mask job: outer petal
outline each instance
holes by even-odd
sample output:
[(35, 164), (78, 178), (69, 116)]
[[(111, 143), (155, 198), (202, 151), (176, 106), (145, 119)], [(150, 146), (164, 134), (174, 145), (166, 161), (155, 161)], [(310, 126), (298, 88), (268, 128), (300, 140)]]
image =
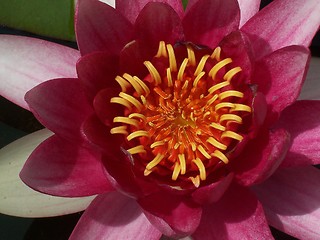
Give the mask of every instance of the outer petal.
[(282, 164), (283, 167), (288, 167), (305, 165), (320, 164), (320, 118), (319, 120), (320, 112), (320, 101), (308, 101), (298, 101), (283, 111), (281, 117), (279, 121), (279, 126), (285, 128), (291, 134), (292, 144), (286, 157)]
[(35, 86), (51, 78), (66, 77), (76, 77), (75, 66), (76, 62), (80, 56), (77, 50), (42, 40), (25, 37), (6, 35), (0, 35), (0, 47), (1, 51), (0, 60), (0, 94), (20, 106), (26, 109), (30, 109), (24, 100), (25, 93)]
[(128, 20), (126, 19), (112, 7), (104, 3), (97, 0), (79, 0), (76, 12), (76, 35), (79, 48), (82, 55), (95, 51), (106, 51), (113, 54), (118, 54), (125, 44), (131, 41), (132, 35), (132, 26)]
[(80, 127), (82, 123), (93, 110), (89, 104), (78, 79), (57, 79), (48, 81), (37, 86), (28, 92), (25, 98), (29, 105), (31, 110), (41, 123), (48, 128), (59, 135), (72, 140), (77, 140), (81, 139)]
[(299, 97), (301, 99), (320, 99), (320, 90), (319, 92), (320, 84), (320, 67), (319, 69), (320, 63), (320, 58), (314, 57), (312, 57), (310, 63), (309, 69), (307, 75), (306, 80), (301, 91), (301, 93)]
[(246, 147), (246, 148), (239, 158), (235, 159), (232, 164), (235, 169), (236, 174), (235, 177), (239, 183), (246, 186), (259, 183), (270, 177), (279, 166), (283, 159), (290, 145), (290, 139), (289, 135), (286, 131), (282, 129), (278, 129), (278, 130), (267, 133), (269, 134), (264, 134), (260, 133), (260, 137), (251, 141)]
[(176, 237), (180, 237), (187, 236), (191, 234), (195, 231), (199, 224), (201, 218), (202, 210), (199, 206), (195, 204), (189, 199), (185, 199), (185, 196), (174, 195), (167, 192), (158, 192), (145, 197), (138, 200), (138, 202), (146, 213), (146, 215), (152, 223), (166, 235)]
[(72, 234), (69, 239), (74, 240), (101, 239), (136, 239), (147, 240), (160, 239), (161, 234), (157, 229), (153, 227), (141, 211), (140, 208), (134, 200), (126, 197), (118, 193), (114, 192), (101, 195), (98, 196), (87, 209), (76, 226)]
[(196, 240), (209, 240), (232, 239), (273, 239), (264, 214), (262, 206), (253, 194), (245, 188), (235, 185), (233, 185), (226, 193), (219, 202), (204, 207), (202, 220), (196, 232), (191, 236)]
[(239, 6), (240, 6), (241, 16), (240, 23), (240, 27), (245, 24), (248, 20), (256, 14), (259, 10), (261, 0), (250, 0), (252, 1), (244, 0), (238, 0)]
[(202, 44), (210, 47), (215, 48), (222, 38), (227, 35), (233, 31), (238, 29), (239, 25), (240, 17), (240, 12), (238, 4), (236, 0), (219, 0), (215, 1), (209, 0), (199, 0), (191, 6), (189, 10), (187, 11), (182, 23), (184, 28), (185, 36), (187, 41), (191, 41), (196, 44)]
[(37, 145), (48, 137), (52, 135), (52, 133), (46, 129), (44, 129), (24, 137), (8, 145), (0, 150), (0, 212), (9, 215), (24, 217), (48, 217), (68, 214), (81, 211), (85, 209), (94, 197), (72, 198), (67, 198), (55, 197), (39, 193), (26, 186), (20, 179), (18, 176), (21, 169), (27, 158)]
[(310, 44), (313, 37), (318, 30), (320, 23), (320, 4), (319, 0), (308, 0), (307, 2), (299, 0), (276, 0), (260, 11), (242, 27), (242, 31), (246, 32), (251, 38), (254, 50), (255, 48), (256, 58), (258, 59), (278, 49), (292, 45), (301, 45), (308, 47)]
[(274, 114), (273, 118), (277, 118), (279, 113), (286, 107), (294, 102), (299, 95), (303, 83), (305, 79), (310, 58), (309, 52), (306, 48), (298, 46), (291, 46), (279, 50), (269, 55), (257, 62), (253, 78), (254, 83), (258, 84), (258, 89), (265, 94), (267, 102), (271, 106), (271, 110)]
[(125, 16), (133, 25), (135, 22), (137, 17), (146, 4), (150, 2), (162, 2), (167, 4), (171, 6), (178, 14), (182, 19), (182, 17), (184, 12), (183, 9), (182, 1), (180, 0), (130, 0), (132, 1), (124, 0), (116, 0), (116, 9), (121, 12), (123, 16)]
[(299, 239), (320, 239), (320, 189), (319, 191), (320, 174), (319, 170), (310, 166), (309, 167), (299, 168), (292, 168), (279, 171), (275, 174), (267, 181), (253, 189), (262, 203), (269, 223), (270, 225)]
[(54, 135), (39, 145), (36, 149), (30, 156), (24, 166), (20, 174), (20, 176), (25, 183), (36, 190), (48, 194), (56, 196), (65, 196), (70, 197), (87, 196), (113, 190), (113, 189), (104, 175), (99, 155), (92, 152), (87, 149), (79, 147)]

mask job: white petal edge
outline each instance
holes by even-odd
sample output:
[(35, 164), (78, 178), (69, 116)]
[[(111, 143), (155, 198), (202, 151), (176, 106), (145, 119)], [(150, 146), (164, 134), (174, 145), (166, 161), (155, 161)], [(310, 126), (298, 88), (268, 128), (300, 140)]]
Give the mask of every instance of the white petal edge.
[(238, 0), (239, 6), (240, 6), (241, 16), (240, 23), (240, 27), (244, 25), (247, 21), (259, 11), (260, 4), (261, 0), (250, 0), (252, 1), (244, 0)]
[(95, 196), (79, 198), (70, 198), (56, 197), (43, 194), (33, 190), (24, 184), (19, 177), (19, 174), (26, 160), (33, 150), (44, 140), (53, 134), (53, 133), (46, 129), (43, 129), (19, 139), (8, 145), (0, 149), (0, 213), (13, 216), (24, 217), (48, 217), (69, 214), (81, 211), (87, 208)]
[[(111, 7), (115, 8), (115, 0), (100, 0), (98, 1), (103, 2), (110, 6), (113, 6)], [(79, 0), (75, 0), (74, 3), (75, 7), (76, 5), (78, 1)]]
[(299, 99), (312, 100), (320, 100), (320, 58), (318, 57), (312, 57), (306, 79), (299, 97)]
[(75, 66), (77, 61), (80, 57), (79, 51), (62, 45), (34, 38), (9, 35), (0, 35), (0, 95), (20, 106), (26, 109), (29, 109), (27, 104), (24, 100), (25, 93), (35, 86), (43, 82), (53, 78), (72, 78), (77, 76)]

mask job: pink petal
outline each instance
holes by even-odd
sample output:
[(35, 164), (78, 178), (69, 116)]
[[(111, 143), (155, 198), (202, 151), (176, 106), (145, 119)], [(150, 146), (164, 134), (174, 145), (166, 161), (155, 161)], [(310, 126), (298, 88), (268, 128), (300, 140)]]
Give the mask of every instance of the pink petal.
[(30, 156), (24, 166), (20, 174), (20, 176), (27, 185), (38, 191), (57, 196), (65, 196), (72, 197), (93, 195), (107, 191), (112, 191), (113, 189), (104, 175), (99, 155), (87, 149), (79, 147), (71, 142), (68, 142), (54, 135), (39, 145), (36, 149)]
[(147, 196), (138, 200), (138, 203), (142, 206), (143, 210), (148, 218), (159, 230), (163, 231), (164, 235), (175, 237), (182, 237), (187, 236), (191, 234), (195, 231), (199, 224), (201, 218), (202, 210), (199, 206), (195, 204), (189, 199), (179, 195), (175, 194), (170, 194), (169, 192), (165, 192), (161, 191)]
[(240, 16), (240, 12), (238, 4), (236, 0), (218, 0), (214, 1), (210, 0), (200, 0), (195, 3), (194, 2), (188, 11), (187, 11), (182, 23), (183, 23), (184, 30), (185, 36), (187, 41), (191, 41), (196, 44), (200, 44), (215, 48), (222, 38), (227, 35), (233, 31), (238, 29), (239, 25)]
[(131, 41), (132, 35), (132, 26), (128, 20), (126, 19), (112, 7), (102, 2), (95, 0), (79, 0), (76, 11), (76, 32), (77, 40), (81, 55), (84, 55), (96, 51), (106, 51), (112, 54), (118, 54), (123, 47), (129, 42)]
[(263, 9), (247, 22), (242, 28), (243, 31), (249, 35), (252, 41), (252, 45), (256, 54), (256, 58), (258, 59), (278, 49), (291, 45), (301, 45), (308, 47), (310, 44), (313, 37), (318, 30), (320, 23), (320, 4), (318, 0), (310, 0), (306, 1), (296, 0), (276, 0)]
[(307, 75), (306, 80), (304, 84), (300, 94), (299, 99), (320, 99), (320, 90), (319, 92), (320, 84), (320, 67), (319, 69), (320, 63), (320, 58), (316, 57), (312, 57), (310, 63), (309, 69)]
[(264, 214), (262, 206), (253, 194), (247, 189), (234, 184), (217, 203), (205, 206), (203, 210), (203, 216), (200, 224), (196, 232), (191, 236), (196, 240), (209, 240), (232, 239), (273, 239)]
[(253, 82), (257, 84), (259, 90), (265, 94), (267, 102), (271, 107), (273, 114), (272, 118), (276, 119), (281, 111), (296, 100), (300, 93), (303, 82), (305, 79), (310, 57), (309, 51), (306, 48), (298, 46), (290, 46), (274, 52), (257, 62), (254, 74), (253, 75)]
[(320, 112), (320, 101), (309, 101), (306, 100), (302, 101), (298, 101), (283, 111), (279, 122), (279, 126), (285, 128), (289, 132), (291, 136), (292, 144), (286, 157), (281, 166), (284, 167), (288, 167), (305, 165), (320, 164), (320, 118), (319, 120)]
[(246, 186), (259, 183), (270, 177), (279, 166), (283, 159), (290, 145), (290, 137), (288, 133), (282, 129), (278, 129), (265, 134), (260, 133), (259, 138), (251, 141), (246, 147), (246, 148), (239, 158), (234, 159), (232, 163), (234, 169), (236, 173), (235, 177), (239, 183)]
[(239, 6), (240, 6), (241, 16), (240, 23), (240, 27), (245, 24), (248, 20), (256, 14), (259, 10), (261, 0), (250, 0), (252, 1), (244, 0), (238, 0)]
[(80, 140), (81, 138), (80, 127), (82, 123), (93, 110), (89, 104), (78, 79), (55, 79), (42, 83), (31, 90), (27, 93), (25, 98), (30, 107), (31, 110), (41, 123), (49, 129), (61, 136), (73, 140)]
[(152, 0), (154, 1), (146, 0), (130, 0), (132, 1), (124, 0), (116, 0), (116, 9), (122, 13), (122, 15), (126, 17), (133, 25), (135, 22), (137, 17), (146, 4), (150, 2), (162, 2), (167, 4), (171, 6), (178, 14), (182, 19), (182, 17), (184, 12), (181, 0)]
[(78, 51), (64, 46), (38, 39), (18, 36), (5, 35), (1, 35), (0, 40), (1, 57), (0, 58), (0, 95), (3, 96), (16, 104), (26, 109), (30, 109), (24, 99), (25, 93), (35, 86), (51, 78), (66, 77), (76, 77), (75, 67), (75, 63), (80, 56)]
[(270, 225), (299, 239), (320, 239), (320, 193), (319, 188), (320, 178), (320, 174), (319, 170), (310, 166), (309, 167), (284, 169), (276, 173), (267, 181), (262, 184), (255, 187), (254, 190), (263, 204), (267, 219)]
[(161, 238), (161, 233), (154, 227), (150, 223), (141, 211), (140, 207), (135, 201), (116, 192), (99, 195), (93, 202), (92, 202), (80, 219), (69, 239), (71, 240), (104, 239), (144, 239), (157, 240)]
[(183, 30), (180, 19), (176, 12), (169, 5), (162, 3), (154, 3), (150, 2), (142, 10), (139, 15), (134, 25), (135, 37), (146, 48), (150, 49), (154, 55), (157, 53), (158, 46), (160, 41), (164, 41), (167, 43), (174, 44), (178, 41), (183, 40)]
[(86, 55), (80, 59), (77, 63), (77, 71), (79, 80), (80, 80), (85, 88), (86, 93), (91, 100), (93, 100), (94, 96), (102, 89), (108, 86), (118, 86), (115, 79), (119, 71), (119, 62), (118, 58), (113, 55), (110, 55), (104, 52), (97, 52), (90, 54)]

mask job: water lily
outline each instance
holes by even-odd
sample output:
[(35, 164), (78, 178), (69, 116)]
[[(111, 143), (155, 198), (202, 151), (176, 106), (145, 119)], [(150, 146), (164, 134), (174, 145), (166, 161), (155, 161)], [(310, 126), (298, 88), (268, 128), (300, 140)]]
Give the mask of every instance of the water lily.
[(190, 0), (185, 12), (180, 1), (116, 1), (115, 9), (97, 0), (83, 0), (78, 2), (76, 14), (76, 32), (79, 51), (33, 39), (3, 36), (0, 45), (9, 49), (5, 61), (25, 60), (16, 72), (7, 62), (3, 74), (15, 73), (8, 78), (4, 78), (0, 87), (1, 94), (23, 107), (30, 109), (42, 124), (55, 133), (33, 150), (19, 176), (29, 187), (46, 194), (64, 197), (81, 197), (99, 194), (88, 207), (71, 235), (71, 239), (101, 238), (106, 239), (159, 239), (162, 234), (176, 238), (191, 236), (195, 239), (272, 239), (268, 224), (299, 238), (319, 238), (319, 171), (310, 165), (319, 164), (319, 101), (297, 100), (309, 65), (310, 55), (307, 48), (320, 24), (320, 1), (276, 0), (258, 13), (260, 1), (210, 0)]

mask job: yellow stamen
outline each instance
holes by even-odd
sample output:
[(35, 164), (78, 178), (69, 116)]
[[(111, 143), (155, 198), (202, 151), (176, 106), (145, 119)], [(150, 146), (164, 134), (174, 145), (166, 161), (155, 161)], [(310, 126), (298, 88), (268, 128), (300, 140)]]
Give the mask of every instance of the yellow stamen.
[(177, 70), (177, 64), (175, 54), (173, 48), (171, 44), (168, 44), (166, 45), (169, 57), (169, 64), (171, 71), (176, 72)]
[(117, 118), (116, 116), (113, 120), (113, 122), (118, 123), (122, 123), (130, 125), (137, 127), (139, 126), (139, 121), (135, 120), (136, 119), (131, 119), (127, 117), (123, 117), (119, 116)]
[(126, 129), (128, 127), (124, 126), (117, 126), (119, 127), (115, 127), (110, 130), (110, 133), (113, 134), (122, 134), (127, 135), (128, 133)]
[(134, 132), (133, 132), (127, 136), (127, 140), (130, 141), (135, 138), (140, 137), (144, 137), (142, 136), (149, 137), (149, 133), (147, 131), (139, 130)]
[(132, 113), (127, 117), (132, 118), (138, 118), (144, 121), (146, 121), (146, 119), (145, 115), (138, 113)]
[(146, 165), (146, 169), (150, 170), (160, 163), (161, 161), (164, 157), (165, 156), (161, 154), (157, 154), (155, 158), (150, 162)]
[(143, 106), (137, 99), (130, 95), (122, 92), (120, 92), (119, 96), (131, 103), (132, 105), (136, 107), (139, 111), (141, 110)]
[(216, 150), (212, 153), (212, 157), (213, 156), (220, 159), (220, 160), (226, 164), (228, 164), (229, 160), (228, 159), (221, 151), (217, 150)]
[(199, 175), (195, 177), (189, 177), (189, 178), (197, 189), (200, 185), (200, 179)]
[(200, 72), (194, 80), (193, 85), (193, 87), (196, 87), (201, 78), (205, 75), (205, 72)]
[(126, 73), (124, 75), (123, 73), (123, 78), (125, 78), (133, 87), (138, 94), (139, 96), (143, 94), (143, 90), (142, 88), (134, 78), (130, 75)]
[(225, 131), (227, 129), (225, 127), (217, 123), (211, 123), (210, 126), (216, 129), (221, 131)]
[(224, 92), (223, 92), (219, 94), (219, 99), (222, 100), (229, 97), (234, 97), (243, 98), (244, 94), (241, 92), (233, 90), (229, 90)]
[(213, 137), (209, 137), (207, 140), (207, 142), (211, 144), (213, 146), (222, 150), (226, 150), (227, 148), (227, 146), (221, 143), (214, 138)]
[(217, 59), (215, 60), (220, 61), (221, 47), (216, 47), (218, 48), (215, 48), (211, 56), (212, 59)]
[(209, 106), (213, 103), (218, 99), (218, 95), (216, 94), (210, 98), (207, 102), (206, 104)]
[(196, 76), (200, 74), (200, 72), (202, 72), (207, 60), (209, 57), (209, 55), (206, 55), (202, 57), (194, 73), (194, 76)]
[(188, 63), (189, 59), (187, 58), (185, 58), (180, 67), (178, 72), (177, 79), (180, 81), (184, 80), (183, 79), (184, 72)]
[(165, 141), (157, 141), (153, 143), (150, 145), (150, 148), (154, 148), (159, 146), (163, 146), (165, 143)]
[(151, 76), (155, 82), (155, 85), (157, 85), (161, 84), (161, 77), (159, 73), (152, 63), (149, 61), (145, 61), (144, 64), (148, 70)]
[(224, 114), (220, 116), (220, 121), (219, 121), (220, 123), (224, 121), (231, 121), (241, 124), (242, 122), (242, 118), (240, 116), (233, 114)]
[(130, 110), (132, 109), (131, 104), (130, 106), (130, 102), (127, 101), (127, 100), (120, 97), (114, 97), (110, 99), (111, 104), (112, 103), (116, 103), (124, 106)]
[(178, 156), (180, 164), (181, 171), (181, 175), (184, 175), (186, 172), (186, 164), (185, 155), (183, 154), (179, 154)]
[(210, 154), (207, 152), (206, 151), (203, 147), (202, 145), (198, 145), (197, 148), (199, 151), (205, 158), (210, 159), (212, 158)]
[(232, 62), (232, 59), (231, 58), (227, 58), (219, 62), (209, 71), (208, 75), (211, 77), (213, 78), (211, 79), (215, 79), (217, 72), (228, 64)]
[(221, 137), (222, 139), (228, 137), (226, 138), (230, 138), (240, 141), (244, 140), (242, 139), (244, 138), (240, 135), (232, 131), (226, 131), (222, 133)]
[(190, 45), (187, 46), (187, 51), (189, 62), (191, 66), (195, 66), (196, 64), (196, 60), (194, 51)]
[(226, 82), (223, 82), (216, 84), (210, 88), (208, 90), (209, 93), (212, 93), (220, 89), (229, 85), (230, 85), (230, 83), (225, 81)]
[(132, 155), (140, 153), (146, 153), (146, 152), (143, 145), (139, 145), (137, 146), (136, 146), (127, 150), (127, 151)]
[(230, 112), (241, 111), (245, 112), (249, 112), (250, 114), (251, 110), (251, 107), (248, 106), (243, 104), (234, 104), (234, 106), (231, 110), (230, 108)]
[(197, 158), (191, 161), (194, 163), (195, 163), (199, 170), (200, 175), (200, 179), (204, 181), (205, 179), (206, 181), (206, 170), (204, 165), (200, 158)]
[(175, 180), (173, 181), (177, 180), (178, 177), (180, 172), (181, 167), (180, 169), (180, 164), (177, 162), (176, 161), (172, 175), (172, 180)]
[(137, 76), (133, 76), (133, 78), (141, 87), (144, 91), (146, 96), (149, 95), (150, 91), (150, 90), (146, 84), (139, 78)]
[(160, 41), (158, 51), (155, 57), (167, 57), (167, 53), (165, 43), (164, 41)]
[(215, 111), (217, 111), (222, 108), (233, 108), (236, 106), (232, 103), (228, 102), (224, 102), (217, 104), (215, 107)]
[(129, 82), (128, 82), (123, 78), (120, 76), (116, 76), (115, 80), (117, 81), (121, 88), (122, 92), (126, 92), (127, 88), (129, 88), (131, 86)]
[(242, 71), (241, 67), (236, 67), (234, 68), (233, 68), (230, 70), (224, 75), (223, 79), (227, 81), (231, 81), (232, 78), (238, 73)]
[(168, 87), (172, 87), (173, 85), (172, 77), (171, 73), (171, 69), (169, 68), (168, 67), (166, 71), (167, 75), (167, 79), (168, 83), (167, 82)]

